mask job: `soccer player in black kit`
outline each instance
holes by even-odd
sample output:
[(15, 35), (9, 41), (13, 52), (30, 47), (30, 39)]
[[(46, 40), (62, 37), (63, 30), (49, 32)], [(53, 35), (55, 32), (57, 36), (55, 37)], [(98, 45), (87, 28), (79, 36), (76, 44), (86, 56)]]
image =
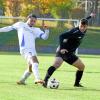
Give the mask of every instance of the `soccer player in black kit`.
[(75, 55), (75, 52), (77, 48), (78, 48), (81, 43), (83, 38), (84, 38), (87, 28), (88, 24), (88, 20), (95, 16), (94, 12), (93, 14), (92, 12), (89, 17), (85, 18), (80, 20), (79, 26), (72, 29), (64, 33), (59, 36), (59, 40), (60, 46), (57, 48), (56, 53), (55, 61), (54, 61), (53, 65), (48, 68), (46, 75), (44, 79), (45, 83), (42, 84), (44, 85), (42, 86), (47, 87), (48, 80), (51, 76), (56, 70), (56, 69), (60, 67), (63, 62), (64, 61), (71, 65), (72, 65), (78, 69), (76, 72), (76, 76), (74, 86), (77, 87), (83, 87), (80, 83), (80, 81), (82, 77), (85, 66), (81, 60), (80, 60), (78, 56)]

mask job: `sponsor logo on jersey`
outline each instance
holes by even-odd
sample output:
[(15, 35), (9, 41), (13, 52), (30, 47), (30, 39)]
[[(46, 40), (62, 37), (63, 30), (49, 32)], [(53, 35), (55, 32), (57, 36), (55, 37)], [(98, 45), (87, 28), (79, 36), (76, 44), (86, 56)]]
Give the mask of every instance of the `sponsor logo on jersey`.
[(66, 43), (68, 39), (65, 39), (64, 38), (63, 43)]

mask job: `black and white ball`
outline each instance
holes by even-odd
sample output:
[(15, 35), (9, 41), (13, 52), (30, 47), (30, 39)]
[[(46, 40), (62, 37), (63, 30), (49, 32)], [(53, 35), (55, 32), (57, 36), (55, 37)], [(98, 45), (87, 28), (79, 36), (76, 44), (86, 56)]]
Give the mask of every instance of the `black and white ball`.
[(47, 86), (49, 88), (53, 89), (57, 89), (59, 86), (59, 81), (54, 78), (53, 78), (49, 80)]

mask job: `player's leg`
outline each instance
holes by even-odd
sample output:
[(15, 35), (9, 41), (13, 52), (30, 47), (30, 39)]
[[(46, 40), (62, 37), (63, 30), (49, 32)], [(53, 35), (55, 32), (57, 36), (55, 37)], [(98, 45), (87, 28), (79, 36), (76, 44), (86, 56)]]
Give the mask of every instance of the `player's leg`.
[(31, 75), (32, 71), (31, 68), (32, 70), (32, 64), (30, 63), (28, 58), (30, 57), (30, 53), (25, 50), (22, 50), (21, 52), (21, 56), (24, 57), (27, 62), (28, 66), (28, 67), (25, 71), (21, 78), (17, 83), (17, 84), (21, 85), (25, 85), (25, 82), (27, 78)]
[(27, 65), (30, 66), (26, 69), (20, 80), (20, 81), (17, 82), (17, 84), (21, 85), (25, 85), (26, 83), (25, 82), (27, 78), (31, 75), (32, 71), (31, 69), (32, 65), (30, 64)]
[(37, 57), (35, 56), (33, 56), (29, 58), (30, 63), (32, 64), (32, 68), (31, 69), (34, 75), (35, 79), (35, 84), (40, 83), (44, 83), (44, 81), (40, 79), (40, 77), (38, 67), (39, 63)]
[(21, 55), (25, 58), (28, 64), (28, 70), (25, 71), (20, 81), (16, 82), (19, 84), (21, 83), (24, 84), (26, 79), (29, 77), (32, 72), (33, 72), (33, 73), (35, 77), (36, 83), (43, 83), (44, 81), (39, 79), (40, 75), (39, 77), (38, 64), (38, 60), (36, 56), (33, 56), (37, 54), (36, 53), (35, 48), (33, 51), (32, 49), (30, 53), (30, 51), (23, 51)]
[(71, 65), (72, 65), (78, 69), (76, 73), (76, 76), (74, 86), (81, 87), (83, 86), (81, 84), (80, 86), (80, 81), (82, 77), (83, 73), (85, 67), (81, 60), (73, 53), (70, 53), (66, 55), (63, 59), (64, 61)]
[(45, 87), (47, 87), (47, 84), (48, 80), (55, 71), (56, 69), (60, 67), (63, 62), (63, 59), (60, 57), (56, 57), (54, 62), (53, 65), (49, 67), (46, 74), (44, 79), (45, 83), (42, 85)]
[(76, 77), (75, 81), (74, 86), (79, 87), (84, 87), (80, 84), (81, 78), (82, 78), (85, 66), (82, 61), (78, 58), (72, 65), (76, 67), (78, 69), (76, 73)]

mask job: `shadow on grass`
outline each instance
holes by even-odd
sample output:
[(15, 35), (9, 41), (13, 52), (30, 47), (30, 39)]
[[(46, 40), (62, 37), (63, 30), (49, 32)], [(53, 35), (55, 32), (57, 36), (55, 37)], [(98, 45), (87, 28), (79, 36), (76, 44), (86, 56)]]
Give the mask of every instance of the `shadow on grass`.
[(59, 88), (58, 90), (63, 90), (74, 91), (72, 90), (79, 91), (93, 91), (100, 92), (100, 89), (91, 88), (85, 87), (77, 87), (73, 88), (64, 88), (66, 89), (62, 88), (63, 89)]
[[(59, 88), (54, 90), (60, 91), (61, 90), (65, 90), (68, 91), (66, 90), (71, 91), (93, 91), (100, 92), (100, 89), (98, 89), (90, 87), (72, 87), (74, 88), (69, 87), (65, 87), (63, 88)], [(0, 84), (7, 84), (19, 86), (27, 86), (31, 88), (31, 86), (34, 86), (32, 85), (19, 85), (15, 82), (11, 82), (7, 81), (9, 82), (4, 81), (0, 81)], [(42, 89), (42, 86), (41, 87)]]

